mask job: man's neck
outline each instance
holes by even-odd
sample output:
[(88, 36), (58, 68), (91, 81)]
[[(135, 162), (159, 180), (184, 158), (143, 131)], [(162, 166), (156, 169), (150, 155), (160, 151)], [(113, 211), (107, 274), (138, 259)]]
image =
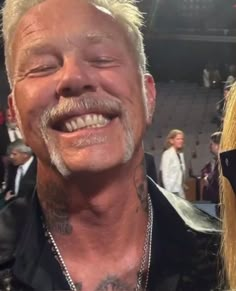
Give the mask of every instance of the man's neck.
[(178, 154), (182, 153), (183, 149), (181, 148), (175, 148), (175, 149)]
[[(74, 179), (68, 180), (56, 178), (56, 174), (40, 176), (40, 169), (39, 167), (38, 193), (47, 224), (56, 239), (58, 243), (68, 241), (72, 241), (79, 253), (86, 256), (93, 255), (93, 249), (102, 256), (109, 250), (109, 253), (114, 247), (114, 241), (119, 241), (119, 245), (115, 245), (116, 252), (122, 251), (123, 247), (132, 242), (132, 239), (137, 240), (140, 232), (142, 237), (147, 223), (147, 195), (146, 178), (143, 161), (139, 161), (135, 166), (131, 165), (131, 169), (127, 169), (126, 166), (113, 172), (109, 177), (103, 177), (96, 175), (81, 179)], [(93, 186), (90, 185), (93, 180)]]
[(21, 166), (23, 166), (31, 160), (33, 160), (33, 156), (27, 156), (29, 157), (25, 158), (24, 162), (23, 160)]
[[(84, 290), (95, 290), (94, 287), (110, 274), (114, 274), (130, 285), (135, 286), (142, 258), (148, 218), (147, 203), (147, 190), (145, 168), (142, 157), (134, 165), (128, 166), (124, 166), (110, 175), (102, 178), (101, 175), (73, 180), (69, 181), (54, 178), (49, 175), (45, 175), (40, 176), (40, 169), (39, 167), (38, 192), (39, 198), (45, 217), (46, 223), (54, 238), (62, 256), (74, 281), (77, 282), (86, 281), (87, 286)], [(93, 182), (93, 187), (91, 187), (91, 179)]]

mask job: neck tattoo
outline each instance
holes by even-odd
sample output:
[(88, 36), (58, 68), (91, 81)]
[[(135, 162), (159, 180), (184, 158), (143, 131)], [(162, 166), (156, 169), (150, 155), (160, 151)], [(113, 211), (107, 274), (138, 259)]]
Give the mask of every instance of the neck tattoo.
[[(135, 291), (147, 291), (148, 284), (151, 259), (152, 241), (153, 217), (153, 208), (151, 200), (149, 193), (147, 197), (148, 203), (148, 220), (145, 237), (143, 249), (143, 253), (140, 261), (140, 265), (139, 270), (137, 274), (137, 279), (136, 284)], [(72, 291), (82, 290), (75, 285), (77, 285), (72, 279), (65, 263), (59, 249), (53, 236), (51, 232), (48, 228), (43, 217), (42, 218), (42, 222), (44, 230), (45, 236), (51, 246), (53, 254), (55, 258), (58, 262), (67, 282), (69, 286)]]

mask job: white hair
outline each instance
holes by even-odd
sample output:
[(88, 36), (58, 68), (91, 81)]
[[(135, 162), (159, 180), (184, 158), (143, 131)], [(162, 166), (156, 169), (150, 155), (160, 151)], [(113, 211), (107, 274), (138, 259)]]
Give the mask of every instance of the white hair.
[(18, 152), (28, 154), (26, 155), (32, 156), (33, 154), (32, 149), (28, 146), (26, 145), (22, 139), (17, 139), (17, 140), (11, 143), (10, 144), (7, 149), (8, 154), (10, 154), (13, 150), (17, 150)]
[[(101, 7), (109, 11), (114, 18), (123, 26), (129, 35), (134, 49), (136, 53), (138, 64), (141, 72), (144, 73), (146, 72), (146, 57), (144, 52), (143, 37), (141, 30), (143, 23), (143, 16), (136, 5), (136, 0), (84, 0), (94, 5)], [(29, 9), (47, 0), (6, 0), (2, 10), (2, 31), (4, 40), (5, 56), (5, 63), (9, 81), (11, 88), (13, 85), (13, 81), (11, 61), (12, 49), (12, 44), (17, 26), (19, 22), (24, 15)]]

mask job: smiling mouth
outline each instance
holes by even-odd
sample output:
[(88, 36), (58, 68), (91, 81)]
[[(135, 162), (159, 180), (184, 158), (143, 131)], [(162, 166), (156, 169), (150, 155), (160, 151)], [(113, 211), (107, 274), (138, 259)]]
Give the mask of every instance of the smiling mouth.
[(76, 116), (60, 122), (54, 125), (53, 128), (55, 130), (67, 133), (71, 133), (80, 130), (84, 129), (97, 128), (101, 128), (106, 126), (111, 122), (114, 117), (115, 116), (111, 117), (105, 116), (101, 114), (85, 114), (81, 116)]

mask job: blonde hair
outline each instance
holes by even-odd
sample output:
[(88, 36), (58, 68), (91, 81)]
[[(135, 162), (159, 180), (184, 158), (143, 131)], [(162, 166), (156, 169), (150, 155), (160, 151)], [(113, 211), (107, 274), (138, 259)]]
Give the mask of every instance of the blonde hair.
[[(110, 12), (113, 16), (125, 29), (130, 36), (133, 46), (137, 56), (139, 66), (141, 72), (146, 73), (146, 57), (144, 52), (143, 37), (141, 30), (143, 23), (143, 16), (136, 5), (136, 0), (84, 0), (94, 5), (104, 8)], [(5, 61), (6, 69), (8, 74), (8, 78), (11, 86), (12, 86), (12, 78), (11, 65), (10, 61), (12, 53), (12, 43), (17, 26), (19, 22), (25, 13), (32, 7), (47, 0), (6, 0), (2, 10), (2, 30), (4, 41)]]
[[(223, 228), (222, 251), (224, 259), (224, 263), (226, 270), (227, 279), (230, 286), (230, 290), (236, 290), (236, 225), (236, 196), (227, 179), (223, 177), (222, 172), (220, 176), (221, 184), (221, 200), (222, 208)], [(224, 151), (231, 150), (236, 148), (236, 88), (234, 85), (229, 94), (228, 100), (227, 102), (223, 128), (221, 141), (220, 152)]]
[(171, 141), (173, 139), (178, 135), (180, 134), (184, 136), (184, 132), (178, 129), (172, 129), (168, 134), (164, 144), (164, 150), (166, 150), (170, 148), (172, 146)]

